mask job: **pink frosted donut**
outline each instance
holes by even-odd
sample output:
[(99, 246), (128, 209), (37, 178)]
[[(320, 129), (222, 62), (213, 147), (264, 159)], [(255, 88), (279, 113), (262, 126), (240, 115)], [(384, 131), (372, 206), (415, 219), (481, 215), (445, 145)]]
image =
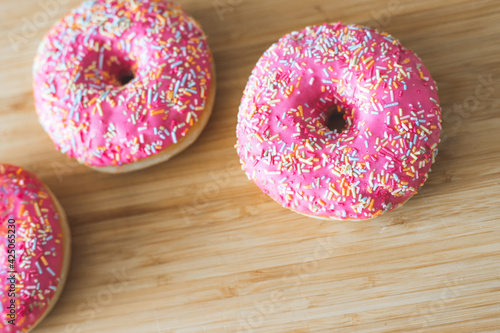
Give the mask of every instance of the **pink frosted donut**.
[(105, 172), (126, 172), (146, 167), (166, 160), (178, 153), (194, 142), (208, 121), (212, 109), (215, 92), (215, 84), (212, 59), (206, 37), (199, 24), (176, 4), (162, 0), (95, 0), (86, 2), (65, 17), (51, 29), (39, 48), (34, 65), (34, 92), (36, 108), (42, 125), (60, 151), (95, 169)]
[(0, 332), (28, 332), (40, 322), (48, 314), (55, 304), (62, 290), (67, 276), (70, 256), (70, 239), (69, 230), (64, 212), (56, 199), (47, 187), (34, 175), (16, 166), (0, 164), (0, 243), (2, 247), (0, 254), (1, 265), (0, 274), (2, 285), (0, 292), (2, 308), (2, 318), (0, 322)]
[[(435, 159), (441, 126), (441, 112), (435, 83), (419, 58), (412, 52), (403, 48), (399, 42), (389, 35), (356, 25), (345, 26), (340, 23), (315, 26), (285, 36), (267, 50), (258, 62), (250, 77), (240, 106), (237, 129), (237, 149), (244, 171), (263, 191), (285, 207), (302, 214), (319, 218), (353, 220), (372, 218), (402, 205), (422, 186)], [(346, 127), (341, 133), (328, 129), (328, 121), (333, 109), (344, 112)]]

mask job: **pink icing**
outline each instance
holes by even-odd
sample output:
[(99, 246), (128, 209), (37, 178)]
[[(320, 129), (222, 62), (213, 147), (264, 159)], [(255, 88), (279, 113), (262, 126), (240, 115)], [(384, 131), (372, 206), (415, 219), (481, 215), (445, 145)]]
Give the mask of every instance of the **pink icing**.
[[(98, 167), (131, 163), (154, 155), (176, 143), (189, 132), (204, 110), (211, 84), (212, 61), (206, 37), (198, 23), (184, 12), (180, 6), (169, 1), (157, 0), (136, 1), (132, 0), (112, 1), (97, 0), (86, 2), (65, 17), (51, 29), (40, 46), (34, 65), (34, 91), (36, 108), (42, 125), (51, 137), (58, 149), (85, 164)], [(125, 79), (133, 73), (136, 77), (125, 85)]]
[[(47, 189), (36, 176), (16, 166), (0, 164), (0, 240), (3, 248), (0, 253), (1, 267), (0, 273), (2, 286), (0, 293), (2, 308), (2, 318), (0, 322), (0, 332), (26, 332), (43, 316), (56, 292), (62, 271), (64, 255), (63, 247), (62, 230), (57, 209)], [(8, 231), (9, 219), (15, 219), (15, 258), (14, 265), (16, 290), (14, 297), (9, 296), (10, 283), (7, 279), (12, 275), (8, 254)], [(8, 323), (10, 311), (9, 307), (11, 299), (15, 299), (15, 309), (16, 317), (14, 326)]]
[[(237, 149), (244, 171), (263, 191), (285, 207), (303, 214), (326, 218), (347, 219), (364, 219), (373, 217), (396, 208), (410, 198), (426, 180), (437, 151), (441, 126), (441, 113), (435, 83), (419, 58), (389, 35), (356, 25), (345, 26), (339, 23), (314, 26), (285, 36), (267, 50), (258, 62), (249, 79), (240, 107), (237, 130)], [(345, 111), (346, 128), (341, 134), (327, 128), (330, 109), (339, 109)]]

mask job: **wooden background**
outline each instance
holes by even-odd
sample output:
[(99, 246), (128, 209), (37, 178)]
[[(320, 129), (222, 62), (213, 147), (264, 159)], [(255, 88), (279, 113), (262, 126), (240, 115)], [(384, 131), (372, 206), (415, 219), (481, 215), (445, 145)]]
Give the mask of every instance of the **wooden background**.
[[(500, 332), (500, 8), (498, 0), (351, 0), (180, 0), (182, 6), (204, 25), (216, 61), (219, 87), (214, 113), (204, 133), (195, 144), (173, 160), (144, 171), (118, 176), (100, 174), (78, 165), (55, 150), (37, 120), (33, 105), (30, 69), (37, 45), (52, 23), (80, 2), (75, 0), (4, 0), (0, 1), (0, 161), (20, 165), (38, 174), (56, 193), (68, 214), (73, 236), (73, 254), (68, 283), (57, 306), (36, 333), (95, 332)], [(249, 73), (263, 51), (284, 34), (314, 24), (340, 20), (346, 23), (369, 24), (390, 32), (421, 57), (439, 85), (444, 114), (444, 141), (427, 185), (402, 208), (369, 222), (355, 223), (321, 222), (286, 211), (266, 196), (240, 171), (234, 146), (237, 109)]]

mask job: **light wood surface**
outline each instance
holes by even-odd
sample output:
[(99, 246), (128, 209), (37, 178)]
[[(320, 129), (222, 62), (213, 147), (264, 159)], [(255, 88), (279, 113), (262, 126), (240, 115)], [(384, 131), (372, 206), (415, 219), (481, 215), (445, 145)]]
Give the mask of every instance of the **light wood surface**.
[[(196, 144), (166, 163), (133, 174), (108, 176), (77, 165), (55, 150), (37, 120), (33, 105), (31, 67), (38, 43), (54, 21), (80, 2), (73, 0), (1, 0), (0, 7), (0, 161), (20, 165), (38, 174), (58, 197), (66, 210), (72, 231), (72, 261), (68, 280), (60, 301), (43, 323), (36, 329), (36, 333), (91, 332), (423, 332), (500, 332), (500, 7), (497, 0), (375, 0), (180, 0), (184, 8), (200, 21), (209, 37), (217, 68), (218, 92), (211, 120)], [(376, 25), (395, 36), (421, 57), (439, 85), (445, 115), (443, 144), (427, 185), (402, 208), (371, 221), (356, 223), (318, 221), (287, 211), (267, 197), (240, 171), (234, 146), (237, 109), (249, 73), (264, 50), (285, 33), (313, 24), (340, 20), (344, 22)], [(495, 82), (480, 88), (492, 73)], [(11, 36), (22, 36), (14, 49)], [(31, 32), (30, 23), (38, 25)]]

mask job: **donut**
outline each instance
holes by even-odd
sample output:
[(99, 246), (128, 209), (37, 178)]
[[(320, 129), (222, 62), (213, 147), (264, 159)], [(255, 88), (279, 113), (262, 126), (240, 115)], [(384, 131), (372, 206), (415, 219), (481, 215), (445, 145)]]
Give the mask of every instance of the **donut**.
[[(441, 124), (441, 112), (435, 83), (419, 58), (390, 35), (357, 25), (343, 25), (339, 22), (308, 27), (301, 31), (289, 33), (269, 48), (259, 60), (248, 81), (239, 107), (236, 146), (243, 169), (262, 191), (286, 208), (301, 214), (321, 219), (350, 220), (362, 220), (375, 217), (402, 206), (424, 183), (437, 154)], [(346, 124), (342, 131), (336, 131), (329, 126), (330, 117), (342, 114)]]
[(65, 214), (59, 203), (50, 190), (33, 174), (19, 167), (0, 163), (0, 219), (1, 225), (0, 238), (2, 249), (0, 253), (1, 266), (0, 270), (1, 280), (3, 284), (0, 290), (0, 295), (2, 306), (2, 318), (0, 322), (0, 332), (28, 332), (44, 319), (56, 303), (62, 291), (68, 272), (70, 256), (70, 233)]
[(35, 105), (40, 122), (53, 141), (57, 149), (84, 164), (99, 171), (110, 173), (122, 173), (141, 169), (167, 160), (182, 151), (195, 141), (205, 126), (211, 114), (215, 95), (215, 80), (214, 67), (206, 36), (199, 24), (178, 5), (170, 1), (158, 0), (96, 0), (85, 2), (66, 16), (51, 29), (40, 45), (34, 63), (33, 73)]

